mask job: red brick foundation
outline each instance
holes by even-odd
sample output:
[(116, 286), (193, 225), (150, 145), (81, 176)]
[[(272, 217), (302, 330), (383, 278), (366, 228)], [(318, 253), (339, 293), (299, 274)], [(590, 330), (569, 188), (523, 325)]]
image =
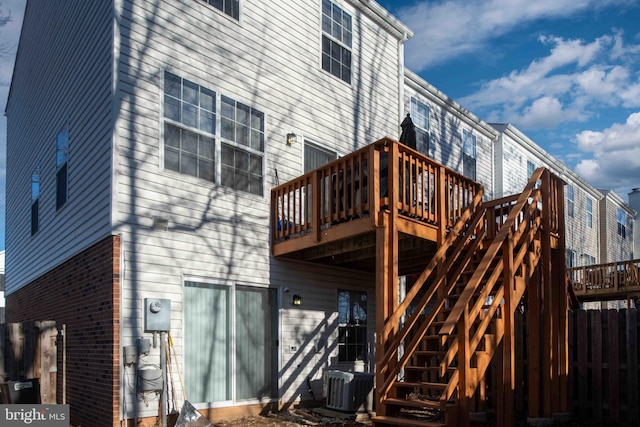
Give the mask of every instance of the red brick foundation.
[[(118, 236), (110, 236), (70, 259), (19, 290), (6, 297), (6, 322), (54, 320), (59, 331), (66, 324), (66, 403), (70, 404), (72, 425), (99, 427), (112, 427), (120, 425), (120, 337), (120, 276), (120, 241)], [(57, 401), (62, 404), (63, 392), (63, 341), (60, 333), (57, 340)]]

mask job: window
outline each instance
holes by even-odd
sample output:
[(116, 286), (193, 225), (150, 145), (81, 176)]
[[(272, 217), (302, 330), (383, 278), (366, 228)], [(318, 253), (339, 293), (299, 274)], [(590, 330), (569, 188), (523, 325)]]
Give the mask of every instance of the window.
[(31, 176), (31, 235), (36, 234), (39, 229), (39, 207), (40, 185), (40, 169), (38, 165), (34, 170)]
[(584, 254), (584, 265), (587, 266), (593, 265), (596, 264), (596, 260), (594, 256), (586, 254)]
[(617, 224), (617, 229), (618, 235), (622, 236), (622, 238), (626, 238), (626, 215), (625, 211), (621, 208), (616, 208)]
[[(263, 194), (264, 122), (264, 113), (226, 96), (218, 96), (216, 92), (165, 71), (164, 106), (164, 169), (192, 176), (235, 189), (259, 195)], [(220, 159), (221, 178), (216, 176), (216, 159)], [(220, 120), (220, 130), (216, 126), (216, 119)]]
[(577, 266), (576, 257), (577, 259), (576, 253), (575, 251), (570, 249), (566, 249), (566, 266), (567, 268), (571, 268)]
[(241, 286), (227, 286), (186, 280), (184, 288), (184, 303), (187, 308), (184, 313), (185, 373), (185, 387), (191, 401), (199, 403), (268, 398), (276, 396), (277, 360), (275, 341), (277, 337), (277, 310), (275, 289)]
[(587, 197), (586, 202), (586, 224), (588, 228), (592, 228), (593, 226), (593, 200), (589, 197)]
[(574, 217), (574, 189), (573, 185), (569, 184), (567, 184), (567, 215), (570, 217)]
[(463, 129), (463, 175), (473, 180), (476, 180), (476, 136), (469, 132)]
[(352, 33), (352, 23), (351, 16), (345, 12), (339, 7), (329, 0), (322, 0), (322, 68), (326, 71), (348, 83), (351, 83), (351, 55)]
[(228, 97), (222, 95), (221, 122), (221, 132), (223, 140), (222, 147), (222, 185), (259, 195), (263, 195), (263, 164), (264, 142), (264, 114), (255, 109), (235, 101)]
[(414, 98), (411, 98), (411, 116), (415, 125), (416, 135), (416, 150), (429, 156), (434, 154), (431, 152), (429, 128), (429, 116), (430, 110), (428, 105)]
[(360, 360), (365, 360), (366, 355), (367, 331), (367, 293), (362, 291), (338, 290), (338, 362), (346, 362)]
[(527, 163), (527, 177), (531, 177), (533, 173), (534, 173), (536, 168), (534, 163), (528, 160)]
[(305, 141), (304, 150), (304, 174), (318, 168), (334, 160), (338, 157), (336, 152), (325, 148), (311, 142)]
[(66, 204), (68, 197), (68, 167), (69, 145), (69, 133), (68, 128), (66, 125), (57, 136), (56, 139), (56, 209), (58, 210)]
[(239, 0), (204, 0), (205, 2), (228, 15), (237, 20), (239, 19)]

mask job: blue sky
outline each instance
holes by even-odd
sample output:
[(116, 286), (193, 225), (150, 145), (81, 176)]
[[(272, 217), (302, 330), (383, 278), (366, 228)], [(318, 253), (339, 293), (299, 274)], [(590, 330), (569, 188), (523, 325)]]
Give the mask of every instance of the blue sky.
[[(640, 0), (428, 0), (400, 1), (382, 0), (378, 2), (416, 32), (405, 48), (406, 66), (486, 122), (511, 122), (548, 152), (565, 163), (597, 188), (612, 189), (626, 201), (628, 192), (640, 184)], [(12, 19), (0, 27), (0, 52), (11, 51), (9, 55), (0, 55), (0, 106), (5, 107), (17, 47), (25, 0), (0, 0), (0, 18), (9, 15)], [(6, 121), (3, 115), (0, 119), (0, 250), (4, 249), (4, 186), (6, 134)]]
[(382, 0), (380, 4), (412, 29), (416, 35), (405, 46), (406, 66), (483, 120), (513, 124), (549, 153), (563, 162), (597, 188), (612, 189), (626, 201), (631, 188), (640, 187), (640, 2), (627, 0), (486, 0), (394, 1)]

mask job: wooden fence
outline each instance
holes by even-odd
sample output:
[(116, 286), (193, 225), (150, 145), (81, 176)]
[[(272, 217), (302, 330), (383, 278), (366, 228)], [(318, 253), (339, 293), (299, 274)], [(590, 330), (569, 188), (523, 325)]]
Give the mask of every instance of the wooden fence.
[(0, 383), (30, 379), (38, 379), (41, 403), (46, 404), (56, 404), (56, 396), (57, 351), (56, 346), (57, 330), (55, 321), (39, 321), (35, 322), (11, 323), (0, 324)]
[(569, 315), (570, 397), (574, 417), (633, 425), (639, 425), (640, 418), (638, 349), (639, 339), (638, 321), (640, 313), (635, 309), (626, 310), (574, 310)]

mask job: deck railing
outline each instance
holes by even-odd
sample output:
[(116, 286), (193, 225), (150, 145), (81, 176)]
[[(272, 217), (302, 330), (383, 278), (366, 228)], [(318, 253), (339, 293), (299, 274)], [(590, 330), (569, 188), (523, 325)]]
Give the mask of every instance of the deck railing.
[(408, 147), (390, 139), (383, 139), (377, 142), (272, 189), (272, 240), (276, 242), (321, 230), (336, 224), (376, 213), (395, 205), (400, 213), (417, 220), (444, 227), (452, 227), (481, 189), (480, 184), (463, 176)]
[(572, 281), (574, 290), (578, 295), (585, 294), (591, 291), (608, 290), (616, 292), (635, 291), (640, 292), (640, 259), (571, 268), (567, 269), (569, 276)]

